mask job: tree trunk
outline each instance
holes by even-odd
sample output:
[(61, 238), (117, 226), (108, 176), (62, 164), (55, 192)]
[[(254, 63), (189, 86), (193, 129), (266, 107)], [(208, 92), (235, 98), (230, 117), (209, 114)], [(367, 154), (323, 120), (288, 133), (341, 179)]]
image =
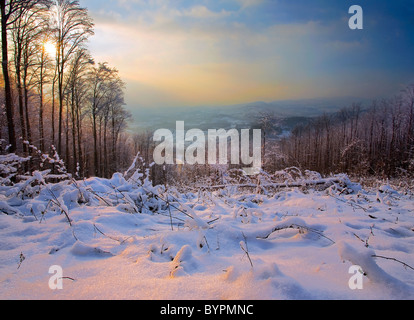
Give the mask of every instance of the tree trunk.
[(104, 156), (102, 160), (103, 160), (103, 174), (105, 178), (109, 178), (108, 165), (108, 160), (107, 143), (107, 121), (108, 123), (107, 117), (105, 117), (104, 122), (103, 142)]
[(77, 97), (76, 102), (76, 120), (77, 126), (76, 124), (77, 130), (77, 134), (78, 138), (77, 140), (78, 146), (78, 150), (79, 156), (78, 154), (79, 167), (79, 171), (80, 177), (78, 178), (84, 178), (85, 176), (83, 159), (82, 146), (82, 132), (81, 128), (80, 109), (79, 103), (78, 101), (79, 97)]
[(0, 0), (1, 17), (2, 41), (2, 68), (4, 80), (5, 96), (5, 104), (7, 123), (8, 127), (9, 149), (10, 152), (16, 152), (16, 140), (14, 123), (13, 110), (13, 105), (11, 87), (9, 74), (8, 63), (8, 50), (7, 27), (7, 20), (8, 18), (6, 14), (6, 0)]
[(69, 100), (67, 100), (66, 105), (66, 115), (65, 134), (65, 149), (66, 167), (69, 172), (71, 167), (71, 159), (69, 149)]
[(75, 144), (76, 138), (76, 132), (75, 113), (75, 90), (72, 86), (71, 94), (72, 98), (71, 103), (71, 108), (72, 128), (72, 139), (73, 167), (73, 173), (76, 173), (77, 171), (77, 164), (78, 162), (76, 152), (76, 142)]
[[(95, 107), (94, 105), (92, 112), (92, 121), (93, 131), (94, 149), (94, 172), (95, 176), (98, 176), (99, 171), (98, 166), (98, 155), (97, 136), (96, 115)], [(93, 102), (94, 104), (96, 103), (94, 102)]]
[(56, 146), (56, 142), (55, 123), (55, 89), (57, 73), (57, 65), (55, 68), (55, 72), (52, 84), (52, 109), (51, 114), (52, 138), (52, 145)]
[(44, 51), (43, 51), (41, 59), (40, 73), (39, 88), (39, 125), (39, 146), (41, 151), (43, 152), (44, 150), (44, 140), (43, 109), (43, 102), (44, 96), (43, 98), (44, 93), (43, 92), (44, 72)]
[[(16, 74), (17, 86), (18, 98), (19, 112), (19, 116), (21, 131), (21, 135), (23, 142), (27, 140), (26, 131), (25, 119), (24, 112), (23, 91), (21, 81), (21, 77), (20, 62), (19, 60), (16, 64)], [(27, 151), (27, 146), (24, 142), (23, 145), (23, 152), (26, 153)], [(20, 56), (15, 59), (20, 60)]]
[(28, 105), (29, 101), (29, 92), (27, 84), (27, 70), (24, 70), (23, 86), (24, 96), (24, 106), (26, 127), (26, 131), (27, 141), (28, 139), (29, 143), (32, 143), (31, 131), (31, 127), (29, 119), (30, 118), (29, 113), (29, 109)]
[(58, 154), (61, 155), (62, 149), (62, 145), (63, 125), (63, 67), (62, 70), (58, 70), (58, 91), (59, 107), (58, 128)]

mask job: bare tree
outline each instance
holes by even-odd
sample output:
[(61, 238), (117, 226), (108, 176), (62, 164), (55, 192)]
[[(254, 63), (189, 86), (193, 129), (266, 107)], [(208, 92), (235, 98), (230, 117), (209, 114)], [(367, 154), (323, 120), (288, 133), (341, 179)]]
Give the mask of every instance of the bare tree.
[(93, 23), (88, 14), (87, 9), (80, 7), (79, 1), (61, 0), (55, 0), (51, 10), (52, 18), (51, 25), (53, 33), (54, 41), (57, 47), (57, 52), (56, 56), (59, 109), (58, 126), (58, 153), (60, 154), (62, 150), (63, 118), (64, 96), (64, 81), (65, 67), (78, 48), (82, 46), (89, 36), (93, 34)]
[(67, 100), (70, 112), (72, 137), (72, 151), (73, 165), (72, 172), (78, 171), (78, 174), (83, 176), (83, 165), (82, 142), (82, 131), (81, 127), (82, 111), (82, 106), (85, 101), (85, 94), (86, 90), (81, 87), (86, 87), (87, 78), (88, 78), (90, 70), (94, 62), (88, 51), (84, 48), (80, 48), (76, 52), (70, 63), (70, 67), (68, 71), (67, 90), (68, 91)]
[(92, 125), (93, 143), (94, 172), (95, 176), (99, 176), (99, 169), (98, 146), (98, 118), (104, 104), (105, 94), (105, 88), (107, 83), (110, 78), (110, 70), (104, 62), (104, 64), (100, 63), (98, 67), (94, 67), (91, 76), (91, 96), (90, 113)]
[(39, 3), (44, 3), (47, 1), (37, 0), (0, 0), (1, 22), (1, 26), (2, 32), (1, 36), (2, 46), (2, 67), (5, 92), (5, 105), (8, 129), (8, 137), (10, 146), (9, 151), (14, 152), (16, 149), (16, 138), (13, 112), (14, 114), (14, 107), (12, 99), (11, 83), (10, 78), (9, 70), (8, 47), (8, 31), (10, 30), (10, 26), (20, 19), (22, 14), (23, 14)]
[(259, 126), (262, 131), (262, 159), (265, 159), (266, 151), (266, 144), (268, 136), (274, 131), (278, 123), (278, 118), (273, 114), (275, 113), (266, 111), (267, 112), (260, 112), (258, 116), (257, 115), (257, 120), (259, 124)]
[(373, 174), (377, 176), (388, 177), (403, 174), (412, 175), (414, 148), (414, 86), (409, 86), (393, 99), (384, 99), (380, 101), (373, 101), (370, 107), (363, 109), (360, 104), (355, 104), (329, 116), (325, 115), (314, 119), (306, 126), (297, 127), (288, 138), (284, 139), (281, 144), (283, 153), (287, 154), (287, 158), (290, 164), (308, 169), (320, 171), (322, 173), (330, 173), (334, 171), (339, 171), (362, 176), (368, 174)]
[(37, 21), (40, 29), (35, 46), (36, 50), (35, 55), (36, 60), (35, 64), (37, 68), (34, 70), (33, 75), (36, 81), (36, 92), (39, 98), (38, 113), (39, 146), (41, 150), (45, 151), (45, 140), (44, 119), (45, 97), (45, 86), (51, 82), (52, 71), (55, 67), (53, 63), (54, 54), (51, 52), (51, 48), (55, 50), (55, 45), (50, 40), (49, 10), (43, 10), (39, 12)]
[[(32, 143), (32, 134), (30, 117), (29, 112), (29, 97), (31, 89), (37, 85), (37, 81), (38, 65), (37, 56), (39, 49), (38, 43), (40, 36), (47, 28), (41, 16), (47, 11), (47, 7), (42, 3), (33, 6), (29, 11), (22, 8), (18, 11), (19, 18), (13, 23), (12, 27), (13, 53), (14, 57), (15, 77), (17, 86), (20, 123), (23, 140), (27, 140)], [(23, 142), (23, 151), (26, 152), (28, 151), (27, 145)]]
[[(22, 135), (23, 141), (29, 141), (31, 145), (38, 143), (40, 150), (45, 151), (48, 147), (55, 153), (55, 137), (59, 156), (66, 161), (67, 172), (78, 173), (79, 178), (88, 176), (92, 173), (102, 176), (108, 176), (129, 162), (131, 152), (129, 135), (125, 132), (127, 121), (131, 116), (125, 109), (124, 94), (125, 85), (116, 69), (102, 63), (96, 66), (86, 47), (86, 41), (93, 32), (93, 23), (85, 8), (79, 7), (79, 1), (65, 0), (19, 0), (0, 1), (1, 13), (4, 92), (0, 96), (0, 100), (7, 102), (1, 104), (0, 121), (8, 121), (0, 132), (0, 148), (3, 153), (5, 145), (10, 144), (9, 151), (16, 152), (16, 134)], [(29, 154), (34, 148), (28, 147), (28, 143), (23, 143), (21, 149)], [(93, 137), (93, 144), (83, 143), (88, 136)], [(14, 54), (10, 65), (8, 54)], [(8, 129), (8, 141), (4, 136)], [(17, 122), (12, 118), (19, 115)], [(17, 101), (13, 105), (13, 97)]]

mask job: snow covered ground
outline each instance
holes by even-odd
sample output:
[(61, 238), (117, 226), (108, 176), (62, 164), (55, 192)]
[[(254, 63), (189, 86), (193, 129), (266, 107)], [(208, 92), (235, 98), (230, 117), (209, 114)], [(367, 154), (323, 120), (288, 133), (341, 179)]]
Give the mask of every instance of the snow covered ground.
[[(38, 172), (30, 183), (0, 188), (0, 299), (230, 299), (414, 299), (414, 196), (395, 191), (387, 185), (375, 190), (363, 190), (354, 185), (349, 189), (340, 188), (334, 184), (326, 190), (286, 188), (264, 195), (243, 189), (227, 188), (211, 192), (207, 190), (185, 194), (153, 187), (148, 182), (141, 186), (125, 181), (122, 175), (117, 174), (111, 179), (92, 178), (84, 181), (67, 181), (56, 184), (45, 184)], [(54, 273), (49, 271), (50, 266), (60, 266), (63, 273), (57, 281)], [(362, 289), (351, 290), (349, 283), (361, 279)], [(358, 265), (363, 269), (349, 274), (352, 265)], [(51, 290), (60, 280), (63, 288), (59, 290)]]

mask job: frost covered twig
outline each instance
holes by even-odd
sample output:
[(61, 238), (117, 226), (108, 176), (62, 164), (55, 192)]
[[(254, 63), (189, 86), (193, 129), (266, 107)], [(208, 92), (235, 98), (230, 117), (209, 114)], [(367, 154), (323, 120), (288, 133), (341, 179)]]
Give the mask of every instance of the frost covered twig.
[[(194, 219), (194, 217), (193, 217), (184, 210), (181, 209), (170, 203), (171, 204), (169, 204), (169, 205), (177, 210), (182, 213), (189, 217), (189, 218)], [(163, 199), (161, 196), (154, 194), (154, 196), (157, 200), (157, 198), (161, 200), (166, 203), (169, 203), (169, 202), (166, 201), (168, 200)]]
[(6, 215), (10, 215), (21, 214), (21, 212), (19, 210), (12, 207), (5, 202), (1, 201), (0, 202), (0, 212)]
[(132, 208), (135, 212), (135, 213), (139, 213), (139, 211), (134, 202), (130, 197), (128, 194), (125, 194), (115, 186), (114, 186), (111, 184), (110, 184), (111, 186), (115, 191), (120, 193), (123, 198)]
[(388, 260), (391, 260), (399, 263), (403, 265), (404, 267), (409, 268), (413, 270), (414, 270), (414, 268), (411, 266), (407, 264), (406, 263), (394, 258), (387, 257), (383, 256), (373, 255), (370, 257), (376, 258), (380, 258)]
[(50, 188), (46, 188), (50, 194), (51, 194), (54, 199), (51, 200), (53, 203), (59, 207), (62, 213), (64, 213), (65, 216), (68, 222), (71, 227), (73, 226), (70, 218), (69, 215), (67, 208), (62, 207), (65, 206), (60, 202), (56, 196)]
[(211, 186), (203, 186), (203, 188), (208, 189), (222, 189), (227, 187), (248, 188), (260, 188), (265, 191), (267, 187), (268, 188), (280, 189), (285, 188), (311, 187), (312, 186), (328, 185), (334, 183), (340, 183), (344, 181), (336, 178), (327, 178), (329, 179), (311, 180), (307, 180), (289, 183), (269, 183), (261, 184), (257, 183), (255, 184), (251, 183), (243, 184), (227, 184)]
[(262, 239), (264, 240), (269, 238), (269, 236), (275, 232), (282, 230), (291, 229), (305, 230), (311, 232), (315, 233), (320, 236), (332, 242), (333, 243), (335, 243), (335, 241), (324, 235), (323, 235), (322, 231), (317, 230), (306, 226), (295, 224), (297, 223), (294, 223), (290, 224), (283, 224), (272, 229), (267, 235), (263, 236), (259, 236), (255, 237), (258, 239)]
[(364, 243), (366, 248), (370, 247), (369, 246), (369, 241), (372, 234), (373, 236), (372, 230), (372, 226), (371, 228), (371, 232), (367, 239), (365, 240), (364, 240), (355, 233), (352, 234), (359, 240)]
[(54, 170), (56, 169), (59, 174), (51, 174), (44, 177), (46, 178), (63, 180), (72, 178), (72, 175), (68, 173), (67, 169), (64, 162), (60, 157), (54, 145), (51, 146), (52, 151), (54, 156), (49, 156), (48, 154), (44, 153), (35, 146), (31, 144), (27, 141), (23, 142), (36, 154), (39, 156), (41, 162), (39, 167), (43, 168), (45, 163), (48, 163), (53, 166)]
[(253, 264), (249, 254), (248, 246), (247, 245), (247, 241), (246, 237), (244, 233), (242, 233), (244, 241), (240, 241), (240, 247), (245, 253), (249, 261), (252, 268), (253, 268)]
[(171, 230), (174, 231), (173, 227), (172, 216), (170, 204), (168, 197), (167, 195), (167, 205), (169, 213), (170, 222)]
[(340, 198), (334, 196), (330, 194), (328, 195), (334, 198), (351, 206), (354, 208), (356, 207), (357, 209), (361, 209), (365, 212), (366, 212), (369, 210), (360, 205), (353, 202), (349, 202)]
[(77, 280), (71, 277), (65, 276), (66, 277), (62, 277), (58, 279), (66, 280), (64, 279), (72, 281), (76, 281)]
[(95, 222), (93, 225), (95, 230), (97, 231), (104, 236), (112, 240), (119, 242), (121, 244), (123, 243), (128, 239), (132, 237), (126, 238), (126, 239), (121, 241), (121, 240), (110, 236), (101, 231), (96, 225)]
[(19, 263), (17, 269), (19, 269), (23, 261), (26, 259), (24, 255), (23, 254), (22, 252), (19, 257)]

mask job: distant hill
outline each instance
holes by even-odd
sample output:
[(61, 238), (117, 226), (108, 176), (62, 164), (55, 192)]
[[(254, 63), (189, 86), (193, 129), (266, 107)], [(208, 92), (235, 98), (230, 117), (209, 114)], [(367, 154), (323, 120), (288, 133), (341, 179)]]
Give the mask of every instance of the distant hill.
[(290, 100), (267, 102), (256, 102), (243, 104), (224, 106), (194, 107), (166, 108), (138, 108), (132, 111), (134, 122), (131, 126), (131, 131), (152, 131), (163, 128), (174, 130), (177, 121), (185, 121), (185, 129), (198, 128), (202, 130), (214, 129), (218, 129), (222, 128), (227, 130), (231, 128), (241, 129), (248, 128), (258, 128), (258, 123), (257, 119), (260, 113), (271, 113), (280, 119), (280, 128), (279, 132), (290, 130), (299, 123), (308, 121), (311, 118), (327, 113), (333, 113), (344, 107), (352, 105), (352, 103), (362, 103), (364, 106), (368, 101), (357, 98), (342, 98), (328, 99), (318, 99)]

